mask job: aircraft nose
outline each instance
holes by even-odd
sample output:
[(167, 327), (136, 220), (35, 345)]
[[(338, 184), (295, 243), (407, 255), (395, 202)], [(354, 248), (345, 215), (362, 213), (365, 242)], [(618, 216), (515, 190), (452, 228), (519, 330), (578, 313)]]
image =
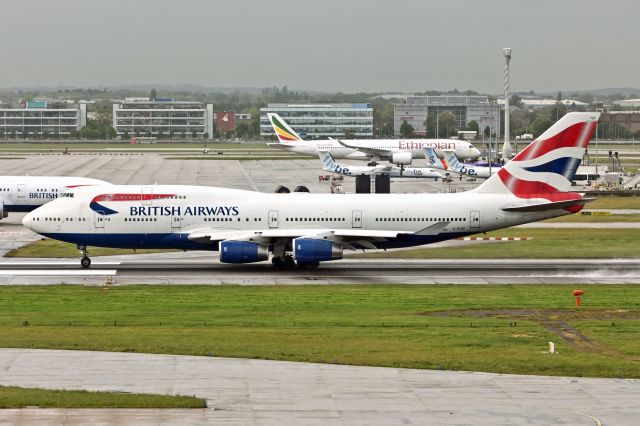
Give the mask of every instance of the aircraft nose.
[(474, 157), (478, 157), (482, 154), (480, 152), (477, 148), (473, 147), (475, 148), (472, 148), (472, 153)]

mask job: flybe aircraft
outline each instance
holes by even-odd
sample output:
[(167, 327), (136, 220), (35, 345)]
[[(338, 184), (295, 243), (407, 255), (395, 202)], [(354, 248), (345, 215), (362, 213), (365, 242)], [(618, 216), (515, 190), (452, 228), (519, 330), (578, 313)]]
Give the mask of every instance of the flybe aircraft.
[(95, 179), (79, 177), (24, 176), (0, 176), (0, 219), (7, 217), (9, 212), (29, 212), (46, 203), (59, 197), (66, 189), (82, 186), (111, 185), (106, 182)]
[(346, 165), (338, 164), (330, 153), (326, 151), (319, 151), (319, 155), (323, 165), (323, 170), (347, 176), (370, 175), (378, 175), (383, 174), (392, 177), (417, 178), (428, 178), (436, 180), (443, 177), (439, 172), (431, 168), (399, 167), (391, 165), (362, 166)]
[(472, 178), (487, 178), (499, 171), (502, 166), (488, 167), (465, 164), (460, 163), (456, 155), (453, 151), (444, 151), (444, 159), (440, 159), (432, 148), (425, 148), (424, 151), (427, 164), (435, 168), (457, 173), (468, 176)]
[(25, 215), (23, 224), (43, 236), (76, 244), (83, 250), (82, 266), (88, 267), (91, 262), (86, 253), (86, 246), (129, 248), (171, 248), (189, 250), (218, 250), (220, 261), (226, 263), (244, 263), (266, 261), (271, 257), (273, 265), (279, 268), (316, 267), (322, 262), (342, 258), (344, 249), (380, 249), (421, 245), (579, 212), (588, 200), (578, 193), (568, 192), (574, 175), (596, 126), (599, 113), (568, 113), (493, 176), (472, 191), (452, 194), (353, 194), (343, 195), (302, 193), (274, 194), (213, 187), (166, 185), (144, 186), (79, 187), (68, 190), (59, 198)]
[(392, 139), (366, 140), (339, 140), (332, 139), (316, 141), (305, 141), (276, 113), (267, 113), (268, 118), (278, 138), (279, 143), (270, 143), (269, 145), (298, 153), (316, 156), (320, 150), (329, 152), (335, 159), (353, 159), (377, 161), (384, 159), (395, 165), (410, 165), (412, 159), (419, 159), (424, 157), (423, 147), (432, 147), (441, 155), (444, 149), (454, 150), (460, 159), (478, 158), (480, 152), (470, 142), (448, 139), (426, 139), (414, 140)]

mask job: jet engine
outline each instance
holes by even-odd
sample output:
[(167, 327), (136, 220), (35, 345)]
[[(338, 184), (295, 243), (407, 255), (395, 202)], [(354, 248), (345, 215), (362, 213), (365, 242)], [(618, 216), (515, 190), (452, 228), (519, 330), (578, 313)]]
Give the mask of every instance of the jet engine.
[(293, 240), (293, 250), (295, 259), (300, 263), (306, 263), (311, 264), (319, 262), (340, 259), (343, 257), (343, 245), (330, 240), (301, 237)]
[(269, 254), (268, 246), (254, 242), (227, 240), (219, 242), (220, 262), (225, 263), (248, 263), (268, 260)]
[(411, 152), (397, 152), (399, 153), (394, 153), (392, 154), (391, 163), (392, 163), (398, 166), (406, 165), (410, 165), (412, 162), (412, 156)]

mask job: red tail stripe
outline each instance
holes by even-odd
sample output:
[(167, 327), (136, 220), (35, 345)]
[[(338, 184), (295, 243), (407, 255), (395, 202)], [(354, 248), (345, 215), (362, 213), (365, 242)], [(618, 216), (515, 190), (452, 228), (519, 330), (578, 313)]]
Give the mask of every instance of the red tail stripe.
[(533, 181), (525, 181), (512, 176), (504, 167), (498, 171), (498, 175), (507, 189), (519, 198), (531, 199), (532, 198), (542, 198), (551, 201), (565, 201), (579, 199), (583, 198), (579, 194), (559, 191), (555, 188), (543, 182)]
[[(586, 148), (592, 136), (595, 129), (595, 122), (586, 123), (582, 122), (573, 125), (546, 140), (538, 140), (532, 143), (512, 160), (519, 161), (530, 160), (541, 156), (549, 152), (559, 148), (574, 147)], [(591, 128), (586, 128), (587, 125)]]

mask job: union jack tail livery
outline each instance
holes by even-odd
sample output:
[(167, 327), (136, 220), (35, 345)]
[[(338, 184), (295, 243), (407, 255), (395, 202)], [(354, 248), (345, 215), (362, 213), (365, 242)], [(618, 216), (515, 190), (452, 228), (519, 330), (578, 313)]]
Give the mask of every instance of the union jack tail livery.
[(554, 204), (558, 207), (574, 207), (578, 210), (583, 207), (576, 200), (583, 200), (580, 194), (568, 192), (587, 147), (594, 133), (600, 114), (592, 112), (574, 112), (567, 114), (552, 126), (517, 155), (498, 172), (477, 188), (474, 192), (500, 194), (511, 193), (518, 198), (528, 200), (537, 199), (538, 206)]
[(286, 144), (290, 144), (296, 142), (304, 141), (278, 114), (274, 113), (267, 113), (267, 116), (277, 136), (280, 143)]

